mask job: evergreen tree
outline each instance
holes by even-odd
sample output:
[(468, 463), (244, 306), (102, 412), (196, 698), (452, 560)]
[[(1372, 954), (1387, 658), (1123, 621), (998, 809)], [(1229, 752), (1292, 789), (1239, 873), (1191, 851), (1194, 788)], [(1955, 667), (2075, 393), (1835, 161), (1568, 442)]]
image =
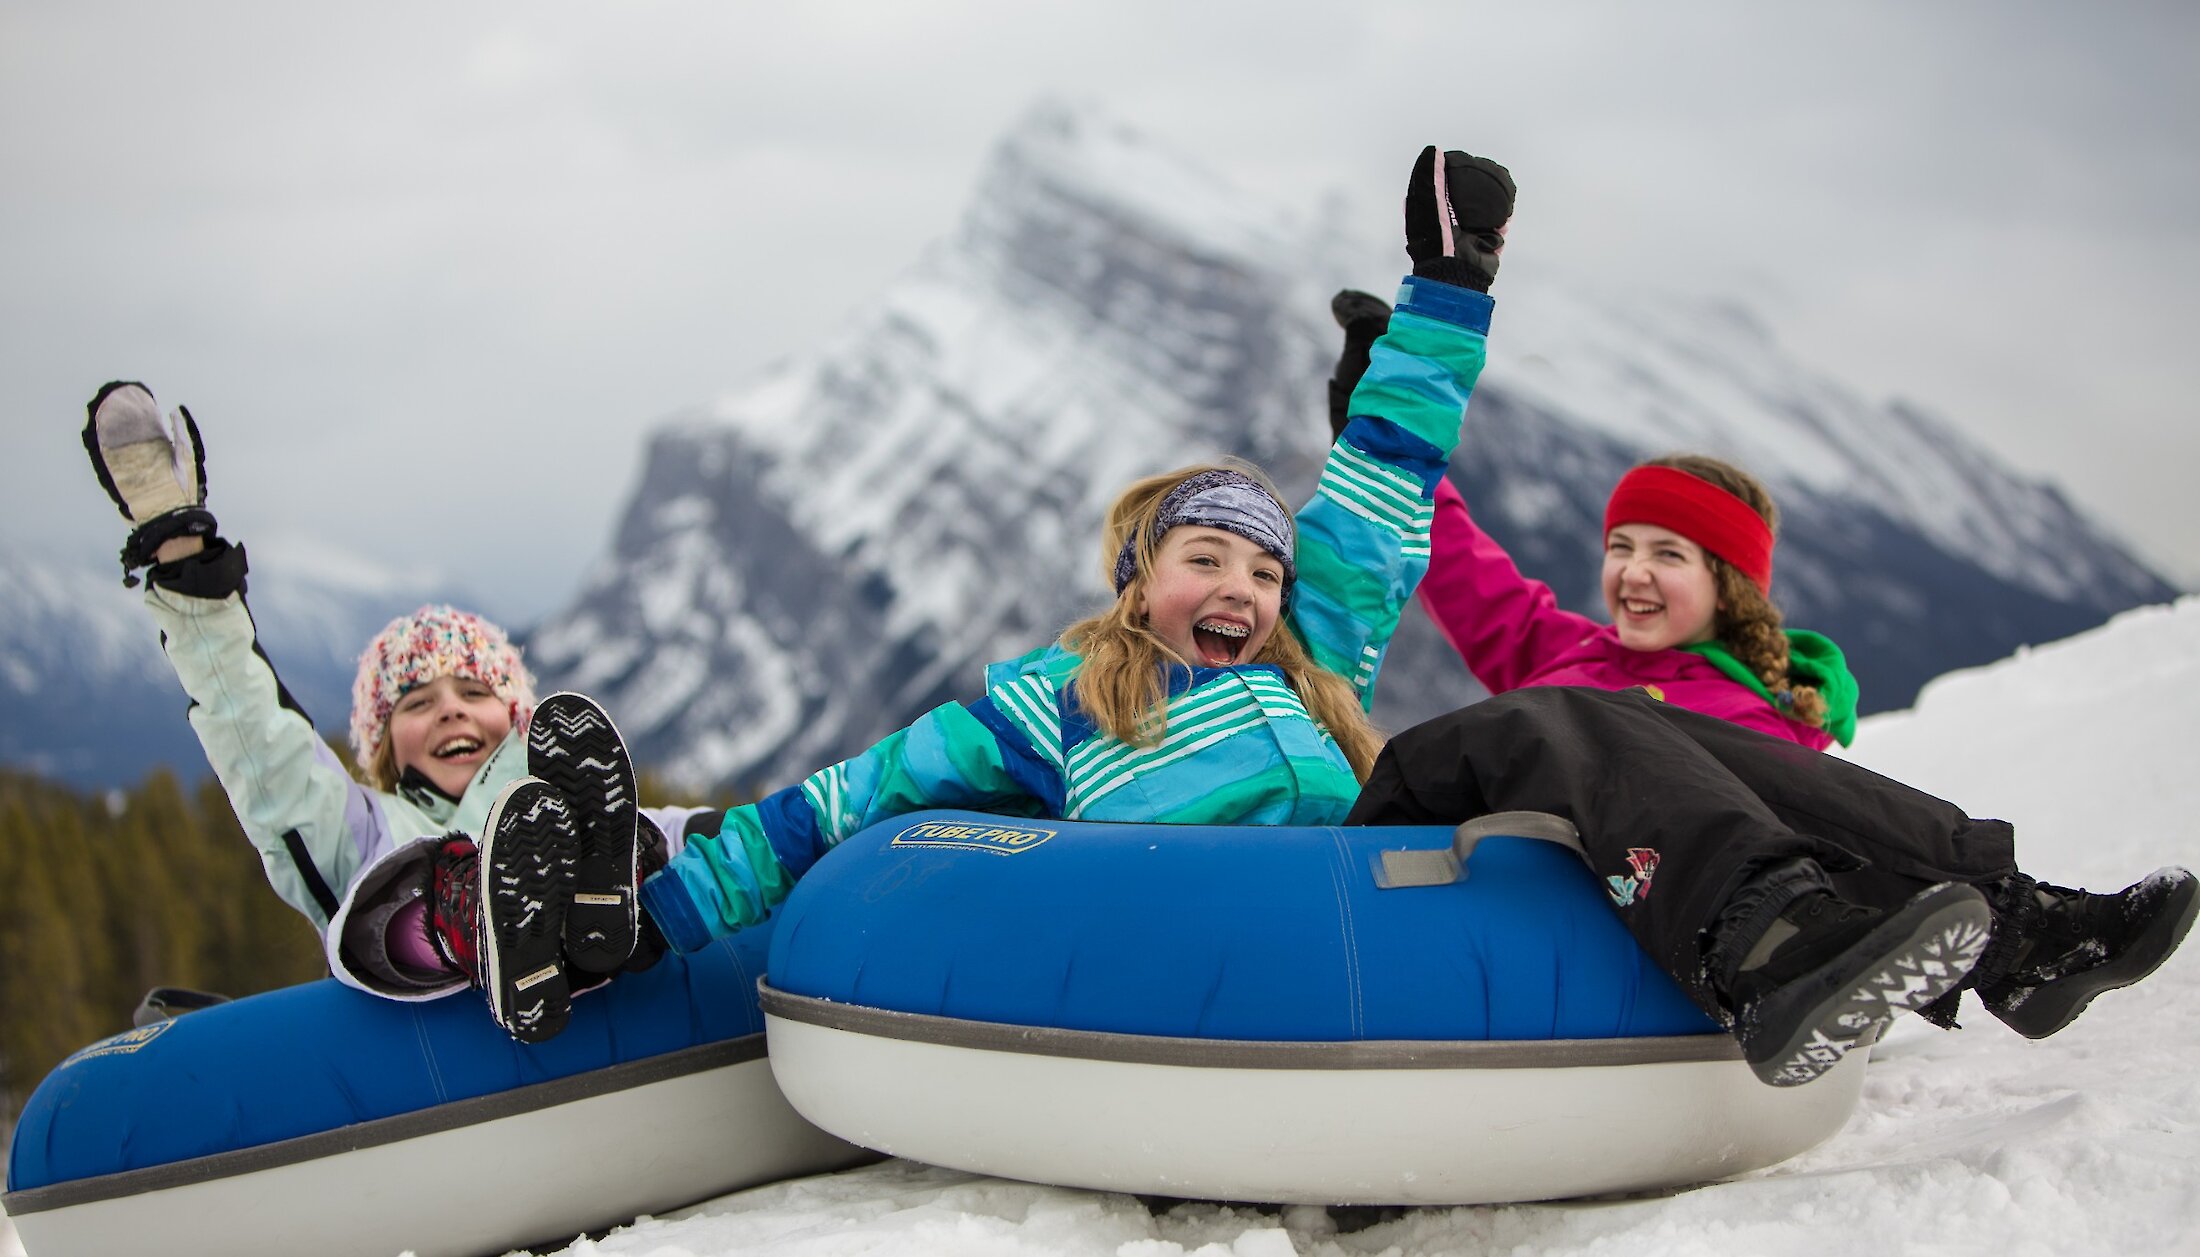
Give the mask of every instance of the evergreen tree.
[(196, 796), (197, 831), (205, 843), (201, 872), (224, 909), (219, 929), (209, 937), (207, 988), (230, 994), (270, 989), (317, 980), (327, 974), (320, 935), (304, 917), (271, 891), (259, 854), (245, 834), (224, 791), (211, 776), (200, 784)]
[(126, 806), (92, 847), (109, 929), (118, 946), (117, 988), (139, 992), (160, 984), (199, 985), (198, 959), (203, 892), (188, 877), (184, 855), (192, 843), (192, 823), (173, 772), (161, 768), (128, 794)]
[(81, 807), (65, 795), (13, 788), (0, 815), (0, 847), (5, 863), (0, 872), (0, 1022), (0, 1111), (11, 1121), (21, 1099), (51, 1067), (73, 1050), (118, 1028), (101, 1015), (101, 967), (111, 954), (102, 939), (81, 937), (81, 924), (68, 909), (89, 879), (83, 878), (86, 829)]
[[(187, 791), (172, 771), (157, 771), (130, 791), (89, 796), (32, 775), (0, 769), (0, 1126), (5, 1126), (35, 1084), (72, 1051), (129, 1027), (132, 1012), (153, 985), (193, 986), (235, 997), (318, 979), (327, 973), (319, 936), (309, 923), (272, 892), (259, 859), (219, 785), (209, 777)], [(729, 798), (682, 795), (652, 773), (642, 774), (641, 796), (657, 804), (683, 800), (723, 807)]]
[(0, 770), (0, 1127), (8, 1124), (30, 1090), (69, 1053), (128, 1027), (142, 995), (154, 985), (192, 986), (237, 996), (313, 980), (325, 974), (318, 935), (307, 921), (274, 894), (220, 787), (210, 780), (187, 794), (172, 773), (158, 772), (129, 792), (90, 797), (33, 776)]

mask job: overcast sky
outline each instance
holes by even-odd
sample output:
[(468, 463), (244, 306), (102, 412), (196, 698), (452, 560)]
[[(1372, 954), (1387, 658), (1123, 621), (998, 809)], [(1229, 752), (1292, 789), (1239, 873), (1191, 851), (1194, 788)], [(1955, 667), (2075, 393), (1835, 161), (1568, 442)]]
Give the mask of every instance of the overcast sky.
[(509, 616), (537, 615), (562, 599), (605, 542), (651, 421), (736, 385), (767, 360), (811, 345), (953, 223), (992, 140), (1040, 95), (1089, 100), (1276, 204), (1304, 212), (1338, 194), (1374, 231), (1388, 230), (1411, 155), (1429, 141), (1486, 152), (1511, 164), (1524, 189), (1505, 279), (1531, 283), (1536, 268), (1733, 294), (1757, 308), (1794, 353), (1872, 395), (1922, 401), (2029, 473), (2053, 477), (2181, 584), (2199, 585), (2200, 333), (2200, 6), (2187, 3), (1543, 3), (1107, 0), (1075, 5), (976, 0), (770, 5), (710, 1), (341, 5), (0, 0), (0, 540), (33, 554), (104, 560), (123, 535), (76, 444), (83, 402), (104, 379), (134, 376), (193, 408), (208, 436), (213, 504), (236, 537), (296, 535), (466, 580)]

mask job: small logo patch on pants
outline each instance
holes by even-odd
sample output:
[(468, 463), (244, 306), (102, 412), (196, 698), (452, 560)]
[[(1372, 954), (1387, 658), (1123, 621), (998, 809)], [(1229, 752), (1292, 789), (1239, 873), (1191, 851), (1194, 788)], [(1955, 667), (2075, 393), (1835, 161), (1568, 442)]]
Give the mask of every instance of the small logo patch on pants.
[(1658, 851), (1648, 848), (1630, 848), (1627, 857), (1632, 872), (1625, 876), (1610, 876), (1606, 878), (1610, 894), (1616, 905), (1623, 908), (1647, 897), (1659, 859)]

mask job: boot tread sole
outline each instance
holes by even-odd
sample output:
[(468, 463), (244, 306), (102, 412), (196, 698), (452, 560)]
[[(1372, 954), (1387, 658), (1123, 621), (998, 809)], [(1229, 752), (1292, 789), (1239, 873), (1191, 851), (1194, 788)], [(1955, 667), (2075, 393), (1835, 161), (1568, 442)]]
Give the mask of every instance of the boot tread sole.
[(570, 989), (560, 962), (565, 904), (571, 883), (571, 818), (563, 800), (544, 782), (523, 777), (506, 788), (491, 807), (479, 845), (479, 890), (485, 922), (480, 961), (493, 1017), (517, 1041), (544, 1041), (562, 1031), (570, 1016)]
[(600, 705), (582, 695), (562, 691), (538, 703), (528, 734), (528, 772), (550, 784), (570, 805), (579, 841), (574, 896), (565, 918), (564, 945), (567, 961), (581, 973), (615, 973), (634, 951), (638, 922), (636, 781), (631, 759), (614, 723)]
[(1744, 1042), (1749, 1064), (1763, 1082), (1782, 1087), (1807, 1084), (1835, 1066), (1852, 1048), (1875, 1041), (1900, 1012), (1924, 1006), (1959, 985), (1986, 946), (1991, 913), (1982, 895), (1966, 885), (1945, 884), (1926, 890), (1889, 916), (1856, 944), (1820, 968), (1768, 993), (1755, 1011), (1760, 1019), (1770, 1015), (1792, 1024), (1792, 1031), (1767, 1051), (1763, 1045)]

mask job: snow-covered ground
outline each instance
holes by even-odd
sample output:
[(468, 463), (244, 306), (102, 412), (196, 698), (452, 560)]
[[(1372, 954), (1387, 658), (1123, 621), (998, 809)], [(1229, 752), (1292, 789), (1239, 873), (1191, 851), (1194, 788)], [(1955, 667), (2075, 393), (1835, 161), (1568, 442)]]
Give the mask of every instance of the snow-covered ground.
[[(1451, 1209), (1285, 1209), (1161, 1202), (998, 1180), (899, 1161), (740, 1193), (573, 1244), (564, 1253), (702, 1257), (719, 1254), (832, 1257), (952, 1254), (976, 1257), (1418, 1257), (1439, 1254), (1823, 1257), (1828, 1251), (2023, 1256), (2103, 1252), (2125, 1257), (2200, 1253), (2200, 945), (2183, 950), (2141, 988), (2104, 997), (2073, 1027), (2049, 1041), (2026, 1042), (1972, 1005), (1963, 1030), (1945, 1035), (1909, 1019), (1878, 1049), (1857, 1115), (1840, 1135), (1797, 1159), (1743, 1179), (1645, 1198)], [(2200, 746), (2192, 703), (2200, 688), (2200, 597), (2135, 611), (2092, 633), (1933, 683), (1913, 710), (1866, 720), (1853, 759), (2018, 825), (2024, 867), (2048, 881), (2117, 888), (2161, 864), (2200, 865)], [(21, 1252), (0, 1222), (0, 1255)]]

